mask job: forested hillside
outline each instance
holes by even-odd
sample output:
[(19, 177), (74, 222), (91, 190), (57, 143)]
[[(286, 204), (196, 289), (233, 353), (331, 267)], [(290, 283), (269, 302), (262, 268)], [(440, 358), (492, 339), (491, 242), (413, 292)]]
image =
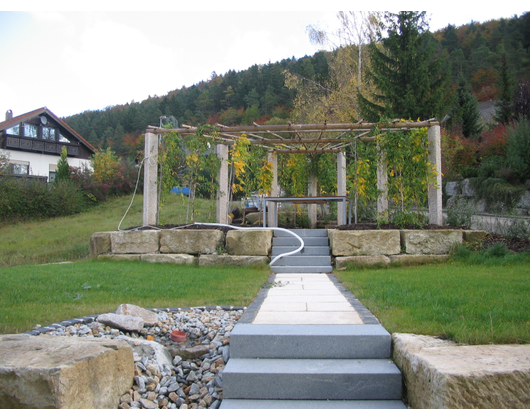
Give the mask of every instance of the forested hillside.
[[(173, 116), (180, 124), (196, 125), (207, 123), (220, 123), (226, 125), (244, 125), (253, 123), (284, 122), (289, 120), (297, 89), (289, 89), (285, 83), (285, 72), (301, 76), (318, 84), (324, 84), (330, 80), (330, 61), (340, 53), (336, 50), (332, 52), (321, 51), (310, 57), (285, 59), (280, 62), (253, 66), (243, 71), (230, 71), (222, 75), (212, 74), (210, 80), (200, 82), (195, 85), (174, 90), (161, 97), (151, 97), (143, 101), (109, 107), (103, 110), (88, 111), (66, 118), (67, 123), (92, 144), (101, 149), (112, 148), (117, 155), (134, 157), (143, 147), (143, 133), (147, 125), (158, 125), (160, 115)], [(438, 43), (439, 57), (451, 63), (451, 80), (454, 91), (449, 93), (456, 98), (456, 91), (459, 82), (465, 81), (471, 85), (472, 91), (479, 101), (496, 100), (500, 94), (497, 87), (502, 53), (506, 53), (508, 67), (516, 81), (530, 80), (530, 13), (526, 12), (523, 16), (480, 23), (474, 22), (458, 27), (450, 26), (433, 34)]]

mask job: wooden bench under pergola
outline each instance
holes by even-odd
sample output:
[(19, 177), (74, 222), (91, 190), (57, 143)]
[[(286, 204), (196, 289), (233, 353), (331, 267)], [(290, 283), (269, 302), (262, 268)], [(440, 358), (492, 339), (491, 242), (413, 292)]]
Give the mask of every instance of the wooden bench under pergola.
[[(278, 198), (279, 193), (277, 177), (277, 153), (337, 153), (337, 197), (346, 196), (346, 157), (344, 150), (353, 141), (372, 142), (376, 139), (369, 134), (376, 125), (382, 132), (392, 130), (409, 130), (427, 127), (429, 143), (429, 161), (437, 170), (436, 187), (428, 187), (429, 224), (443, 225), (442, 209), (440, 123), (434, 119), (421, 122), (404, 122), (398, 119), (388, 123), (371, 123), (361, 122), (355, 123), (267, 125), (237, 126), (229, 127), (217, 123), (215, 134), (203, 134), (210, 137), (221, 162), (217, 200), (217, 222), (227, 224), (229, 211), (228, 149), (242, 134), (246, 135), (252, 145), (256, 145), (267, 149), (269, 162), (272, 162), (273, 178), (271, 196), (268, 202), (268, 225), (273, 226), (277, 217), (273, 198)], [(144, 165), (144, 196), (143, 221), (144, 225), (156, 225), (158, 208), (157, 193), (157, 163)], [(199, 128), (190, 126), (170, 129), (148, 126), (145, 136), (145, 156), (154, 159), (158, 156), (158, 135), (174, 131), (182, 136), (197, 134)], [(388, 198), (386, 192), (387, 172), (381, 159), (377, 172), (377, 187), (383, 192), (378, 199), (377, 206), (378, 214), (388, 210)], [(346, 224), (346, 202), (338, 199), (338, 225)], [(317, 197), (316, 177), (312, 176), (309, 180), (309, 197)], [(311, 220), (316, 222), (316, 205), (312, 204), (309, 215)]]

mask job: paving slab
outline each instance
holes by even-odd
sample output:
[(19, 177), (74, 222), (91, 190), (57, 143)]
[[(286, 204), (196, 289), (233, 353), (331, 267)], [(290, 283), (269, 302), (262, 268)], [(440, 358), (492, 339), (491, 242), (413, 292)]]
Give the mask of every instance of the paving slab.
[(327, 274), (311, 273), (284, 273), (275, 275), (271, 282), (273, 286), (267, 290), (265, 298), (261, 304), (252, 323), (263, 325), (269, 324), (274, 325), (346, 325), (350, 324), (355, 325), (363, 324), (363, 321), (351, 303)]

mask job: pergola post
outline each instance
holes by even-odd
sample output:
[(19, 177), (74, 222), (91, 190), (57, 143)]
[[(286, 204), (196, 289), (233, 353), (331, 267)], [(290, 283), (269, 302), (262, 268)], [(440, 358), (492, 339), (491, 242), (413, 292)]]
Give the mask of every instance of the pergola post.
[(218, 177), (217, 207), (216, 212), (216, 217), (217, 223), (228, 224), (228, 204), (229, 191), (228, 168), (228, 145), (224, 144), (216, 144), (216, 153), (221, 162)]
[(377, 148), (377, 153), (378, 157), (377, 166), (377, 189), (379, 190), (379, 194), (377, 200), (377, 211), (378, 217), (382, 216), (386, 217), (386, 213), (388, 210), (388, 194), (387, 183), (388, 181), (387, 166), (385, 157), (385, 153), (380, 147), (378, 143)]
[(145, 138), (145, 146), (144, 148), (146, 160), (144, 162), (144, 183), (143, 206), (143, 225), (156, 225), (158, 209), (157, 179), (158, 171), (158, 151), (159, 147), (158, 140), (158, 135), (146, 131)]
[[(346, 196), (346, 158), (344, 152), (338, 152), (337, 155), (337, 196)], [(341, 202), (337, 202), (337, 222), (339, 226), (346, 224), (346, 214), (345, 203)]]
[[(317, 204), (308, 204), (308, 214), (312, 230), (315, 229), (317, 225)], [(317, 196), (317, 178), (315, 174), (311, 174), (309, 177), (308, 191), (308, 195), (313, 197)]]
[[(272, 171), (273, 177), (271, 189), (271, 197), (278, 197), (279, 195), (278, 187), (277, 170), (277, 154), (273, 152), (268, 152), (268, 162), (272, 162)], [(267, 205), (267, 222), (268, 226), (274, 226), (275, 220), (277, 220), (277, 213), (276, 215), (277, 208), (277, 204), (270, 202)]]
[(433, 187), (429, 186), (428, 191), (429, 219), (429, 224), (443, 225), (442, 200), (442, 176), (441, 169), (442, 171), (441, 162), (441, 132), (439, 124), (428, 128), (428, 133), (429, 147), (428, 151), (430, 164), (434, 167), (437, 172), (436, 181), (437, 185)]

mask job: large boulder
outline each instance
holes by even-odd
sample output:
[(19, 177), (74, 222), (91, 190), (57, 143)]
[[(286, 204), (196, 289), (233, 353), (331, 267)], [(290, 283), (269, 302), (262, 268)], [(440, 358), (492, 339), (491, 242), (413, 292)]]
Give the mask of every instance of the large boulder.
[(371, 230), (359, 231), (337, 230), (328, 230), (328, 235), (330, 242), (330, 246), (332, 255), (336, 256), (389, 255), (399, 254), (401, 250), (400, 239), (400, 235), (398, 230)]
[(408, 402), (412, 408), (423, 409), (526, 409), (530, 408), (530, 345), (496, 345), (458, 346), (449, 341), (427, 336), (394, 333), (392, 337), (393, 345), (393, 359), (402, 372), (407, 391)]
[(272, 240), (273, 234), (272, 230), (230, 230), (226, 236), (226, 246), (227, 250), (230, 255), (266, 256), (268, 256), (272, 247)]
[(154, 253), (159, 251), (159, 241), (160, 231), (156, 230), (144, 230), (142, 231), (127, 231), (111, 232), (111, 252), (115, 254), (133, 254)]
[(221, 231), (216, 229), (206, 229), (202, 230), (188, 229), (177, 229), (173, 230), (165, 230), (161, 231), (160, 242), (160, 252), (172, 254), (191, 254), (195, 255), (208, 254), (214, 254), (218, 248), (224, 245), (225, 234)]
[(133, 386), (134, 370), (134, 362), (132, 348), (124, 342), (102, 338), (55, 337), (46, 335), (36, 336), (21, 334), (0, 336), (0, 409), (29, 408), (103, 409), (118, 408), (121, 396)]
[(401, 235), (401, 241), (407, 254), (417, 255), (426, 254), (448, 254), (451, 248), (455, 244), (461, 244), (463, 240), (463, 235), (461, 230), (447, 230), (442, 229), (438, 230), (404, 230), (400, 231)]

